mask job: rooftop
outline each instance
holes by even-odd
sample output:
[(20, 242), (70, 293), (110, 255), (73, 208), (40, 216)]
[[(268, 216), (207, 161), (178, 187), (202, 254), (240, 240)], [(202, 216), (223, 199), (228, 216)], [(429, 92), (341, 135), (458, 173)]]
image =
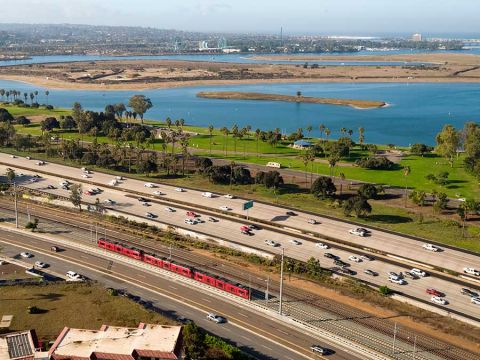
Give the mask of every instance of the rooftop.
[(35, 350), (36, 342), (37, 342), (35, 332), (30, 330), (28, 331), (24, 331), (0, 335), (0, 360), (12, 360), (16, 359), (20, 360), (27, 360), (34, 359)]
[(179, 359), (179, 341), (181, 330), (181, 326), (170, 326), (146, 324), (141, 323), (138, 328), (129, 328), (103, 325), (99, 330), (77, 329), (73, 329), (65, 327), (50, 350), (53, 359), (62, 359), (74, 357), (76, 359), (91, 359), (96, 358), (122, 360), (136, 359), (140, 356), (147, 357), (154, 357), (162, 359)]

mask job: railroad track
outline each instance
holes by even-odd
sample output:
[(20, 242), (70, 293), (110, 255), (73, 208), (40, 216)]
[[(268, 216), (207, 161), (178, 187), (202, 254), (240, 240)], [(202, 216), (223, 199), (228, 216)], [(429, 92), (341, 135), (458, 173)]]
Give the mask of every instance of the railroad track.
[[(385, 353), (386, 348), (392, 348), (391, 342), (387, 342), (384, 338), (393, 339), (394, 327), (393, 323), (385, 319), (377, 318), (348, 306), (340, 306), (332, 300), (286, 285), (284, 289), (286, 309), (290, 312), (295, 312), (302, 320), (307, 319), (311, 323), (327, 330)], [(477, 355), (442, 341), (425, 336), (416, 334), (410, 329), (397, 328), (397, 338), (399, 342), (395, 356), (397, 359), (412, 358), (412, 350), (402, 348), (400, 341), (411, 344), (416, 335), (417, 359), (431, 359), (422, 355), (431, 354), (444, 359), (453, 360), (461, 359), (470, 360), (478, 359)], [(265, 289), (266, 284), (264, 279), (259, 279), (254, 275), (247, 276), (244, 270), (237, 270), (225, 264), (212, 262), (212, 259), (194, 254), (187, 250), (175, 248), (175, 253), (171, 255), (174, 261), (205, 270), (211, 273), (227, 277), (245, 284), (249, 283), (252, 288)], [(83, 241), (91, 241), (92, 222), (87, 216), (80, 214), (71, 215), (67, 212), (36, 205), (29, 207), (31, 215), (40, 218), (49, 223), (65, 225), (76, 228), (82, 232)], [(152, 239), (142, 238), (138, 235), (129, 235), (133, 229), (117, 224), (109, 226), (108, 237), (114, 240), (131, 243), (148, 251), (170, 256), (170, 248)], [(358, 334), (360, 328), (372, 329), (383, 335), (375, 338), (369, 334)], [(271, 294), (279, 291), (279, 282), (273, 280), (269, 283)], [(12, 212), (13, 206), (1, 198), (0, 207)], [(262, 301), (263, 291), (253, 291), (257, 296), (253, 301)], [(348, 321), (356, 325), (357, 332), (344, 324)], [(332, 315), (319, 318), (319, 313), (315, 309)], [(275, 306), (278, 299), (273, 298), (268, 306)], [(301, 306), (314, 308), (309, 310), (299, 309)], [(25, 211), (24, 205), (19, 206), (20, 211)]]

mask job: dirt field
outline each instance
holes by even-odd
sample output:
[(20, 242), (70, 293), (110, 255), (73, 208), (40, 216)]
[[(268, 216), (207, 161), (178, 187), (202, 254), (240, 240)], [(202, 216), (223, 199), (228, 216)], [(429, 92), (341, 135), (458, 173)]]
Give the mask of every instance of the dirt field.
[[(318, 68), (306, 68), (302, 65), (292, 64), (271, 65), (267, 64), (241, 64), (162, 60), (124, 60), (43, 64), (12, 66), (0, 68), (0, 79), (23, 81), (46, 87), (61, 89), (109, 90), (163, 88), (186, 86), (193, 86), (279, 82), (434, 82), (480, 82), (480, 56), (464, 54), (417, 54), (411, 55), (360, 56), (338, 56), (333, 59), (340, 61), (397, 61), (435, 63), (434, 67), (408, 66), (324, 66), (319, 64)], [(294, 59), (312, 63), (322, 60), (332, 60), (332, 56), (299, 56)], [(293, 57), (287, 56), (274, 58), (287, 60)], [(273, 59), (266, 57), (257, 57), (263, 59)]]

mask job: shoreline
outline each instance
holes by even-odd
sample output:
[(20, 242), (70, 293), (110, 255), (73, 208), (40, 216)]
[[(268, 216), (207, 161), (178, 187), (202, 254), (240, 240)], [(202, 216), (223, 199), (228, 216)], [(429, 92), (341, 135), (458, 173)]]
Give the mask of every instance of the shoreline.
[(275, 101), (301, 103), (324, 104), (332, 105), (349, 106), (358, 109), (371, 109), (384, 107), (387, 103), (382, 101), (361, 100), (355, 99), (322, 98), (301, 96), (293, 96), (278, 94), (273, 94), (249, 92), (231, 91), (233, 92), (226, 91), (221, 92), (200, 92), (196, 94), (197, 97), (210, 99), (233, 100), (246, 100), (269, 101)]
[(53, 90), (72, 90), (95, 91), (114, 91), (168, 89), (173, 88), (236, 85), (269, 84), (298, 83), (394, 83), (480, 83), (480, 78), (476, 77), (417, 77), (412, 79), (407, 77), (363, 77), (359, 78), (343, 77), (305, 78), (271, 79), (226, 80), (206, 80), (174, 81), (147, 83), (110, 84), (106, 85), (98, 84), (79, 83), (67, 82), (54, 79), (46, 79), (42, 78), (17, 75), (6, 75), (0, 74), (0, 80), (20, 82)]

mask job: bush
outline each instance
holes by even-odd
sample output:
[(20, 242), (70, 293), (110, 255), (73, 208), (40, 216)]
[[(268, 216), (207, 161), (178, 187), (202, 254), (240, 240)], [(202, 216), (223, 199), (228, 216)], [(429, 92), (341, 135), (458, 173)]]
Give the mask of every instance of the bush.
[(329, 197), (330, 197), (334, 195), (336, 191), (336, 188), (331, 178), (322, 176), (316, 179), (314, 183), (312, 185), (311, 190), (312, 194), (318, 198), (326, 199), (324, 198)]
[(394, 292), (387, 286), (380, 286), (379, 288), (379, 292), (384, 296), (388, 296), (392, 294)]
[(391, 161), (384, 157), (378, 157), (370, 158), (372, 157), (368, 158), (364, 158), (356, 160), (355, 164), (363, 168), (379, 170), (390, 170), (394, 168), (395, 164)]

